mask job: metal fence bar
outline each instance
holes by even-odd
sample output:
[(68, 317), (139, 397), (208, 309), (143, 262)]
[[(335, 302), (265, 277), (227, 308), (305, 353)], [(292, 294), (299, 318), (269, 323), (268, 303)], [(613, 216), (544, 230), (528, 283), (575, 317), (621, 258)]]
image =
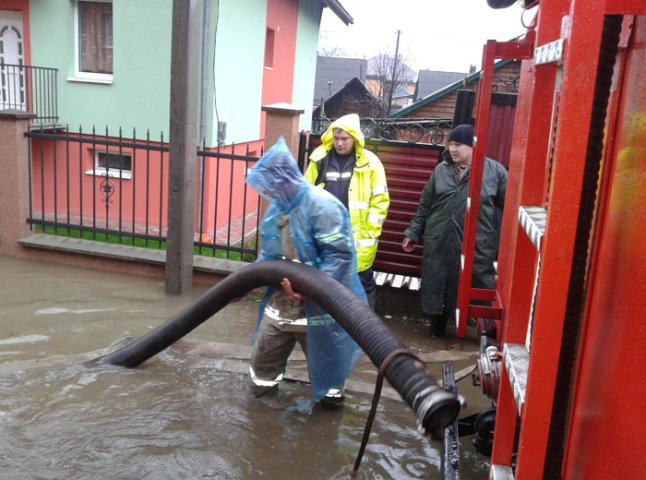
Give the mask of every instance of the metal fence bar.
[[(246, 208), (247, 186), (246, 182), (244, 180), (243, 187), (243, 203), (242, 214), (241, 237), (241, 248), (245, 248), (245, 244), (246, 232), (245, 228), (246, 218)], [(244, 173), (243, 178), (246, 180), (247, 171), (247, 167), (248, 166), (244, 165)], [(246, 156), (249, 156), (249, 147), (247, 144), (246, 149)]]
[[(146, 187), (145, 191), (146, 195), (145, 222), (145, 233), (146, 237), (145, 246), (148, 246), (149, 223), (150, 205), (150, 149), (146, 148)], [(146, 138), (146, 147), (150, 147), (150, 133), (147, 129)]]
[(66, 219), (67, 226), (66, 228), (68, 237), (70, 233), (70, 227), (69, 229), (70, 221), (70, 167), (69, 141), (67, 138), (65, 141), (66, 173)]
[[(118, 217), (119, 243), (122, 243), (123, 211), (123, 163), (120, 159), (119, 164), (119, 204)], [(122, 135), (122, 130), (123, 129), (119, 128), (119, 138), (120, 144), (118, 150), (120, 157), (123, 151), (122, 142), (123, 138)], [(105, 170), (109, 171), (109, 167)], [(133, 189), (134, 191), (134, 184)], [(106, 134), (107, 137), (107, 131)]]
[[(57, 224), (58, 218), (58, 163), (57, 146), (58, 145), (54, 144), (52, 149), (53, 153), (53, 165), (54, 179), (53, 183), (54, 213), (54, 221), (55, 223), (54, 228), (56, 234), (58, 230)], [(43, 166), (40, 167), (44, 170)]]
[[(163, 150), (161, 153), (159, 169), (160, 174), (159, 193), (159, 214), (158, 243), (159, 241), (158, 248), (162, 250), (163, 236), (162, 226), (163, 224), (163, 198), (164, 176), (164, 153), (168, 153), (168, 148), (165, 152)], [(162, 131), (161, 136), (161, 142), (163, 145), (164, 138)]]
[[(131, 199), (132, 204), (131, 209), (131, 225), (130, 227), (132, 232), (136, 232), (136, 195), (137, 189), (136, 187), (137, 183), (133, 182), (132, 192)], [(133, 150), (131, 168), (132, 174), (132, 178), (137, 178), (137, 172), (136, 174), (137, 166), (137, 162), (136, 157), (138, 149)], [(132, 138), (136, 143), (136, 129), (133, 128)]]
[[(28, 142), (28, 153), (29, 157), (28, 168), (28, 178), (29, 210), (29, 218), (33, 218), (33, 190), (34, 192), (33, 185), (33, 161), (32, 163), (33, 151), (32, 142)], [(30, 230), (33, 230), (33, 225), (29, 224)]]
[(204, 240), (206, 240), (204, 233), (204, 214), (202, 206), (204, 205), (205, 191), (205, 176), (206, 160), (203, 154), (205, 147), (205, 140), (203, 137), (202, 142), (202, 152), (198, 151), (198, 159), (197, 163), (199, 171), (199, 185), (198, 190), (200, 198), (199, 197), (198, 220), (198, 254), (202, 255), (202, 245)]
[(41, 205), (41, 212), (42, 220), (45, 221), (45, 180), (44, 167), (43, 169), (44, 163), (44, 146), (41, 142), (39, 150), (40, 156), (40, 164), (41, 168), (40, 169)]
[[(219, 196), (217, 191), (215, 195), (214, 208), (214, 217), (213, 221), (214, 229), (213, 243), (215, 244), (217, 241), (217, 225), (219, 200)], [(216, 164), (216, 176), (215, 174), (216, 181), (216, 185), (220, 185), (220, 161), (217, 161)], [(219, 155), (221, 149), (219, 144), (216, 151)]]
[[(82, 164), (79, 164), (78, 172), (79, 190), (79, 211), (80, 223), (81, 229), (84, 225), (84, 221), (83, 208), (84, 204), (83, 199), (83, 179)], [(81, 127), (79, 127), (79, 135), (80, 141), (78, 142), (79, 152), (78, 150), (79, 159), (82, 158), (82, 151), (83, 131)]]
[[(232, 192), (233, 190), (233, 184), (234, 164), (232, 159), (230, 160), (229, 181), (229, 191)], [(227, 236), (227, 240), (226, 244), (227, 246), (227, 257), (228, 259), (230, 254), (231, 238), (231, 228), (228, 229)], [(232, 205), (229, 201), (228, 215), (228, 219), (227, 224), (231, 226), (232, 216)], [(232, 156), (234, 153), (234, 143), (231, 146)]]

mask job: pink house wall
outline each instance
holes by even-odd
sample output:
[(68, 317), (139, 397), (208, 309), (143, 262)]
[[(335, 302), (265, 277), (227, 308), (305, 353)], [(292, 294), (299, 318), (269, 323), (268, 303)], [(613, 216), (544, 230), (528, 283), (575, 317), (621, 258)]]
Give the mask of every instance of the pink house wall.
[[(263, 89), (261, 99), (263, 106), (282, 102), (291, 103), (292, 99), (298, 16), (298, 1), (292, 0), (267, 0), (267, 28), (274, 31), (274, 42), (272, 55), (273, 61), (271, 66), (264, 65), (263, 82)], [(261, 117), (261, 135), (264, 136), (266, 116), (262, 112)]]

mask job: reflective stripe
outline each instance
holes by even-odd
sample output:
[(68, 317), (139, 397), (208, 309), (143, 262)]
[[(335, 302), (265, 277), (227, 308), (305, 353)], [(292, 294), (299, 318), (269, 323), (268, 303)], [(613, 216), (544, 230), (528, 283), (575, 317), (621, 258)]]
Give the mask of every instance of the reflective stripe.
[(344, 389), (334, 388), (330, 388), (326, 394), (325, 396), (331, 398), (340, 398), (344, 396)]
[(357, 240), (354, 245), (358, 248), (364, 247), (368, 247), (376, 245), (377, 241), (376, 239), (364, 239), (360, 240)]
[(313, 316), (308, 319), (308, 326), (318, 326), (331, 325), (336, 323), (334, 319), (328, 314)]
[(249, 370), (249, 374), (252, 381), (255, 385), (263, 387), (272, 387), (278, 384), (283, 378), (283, 374), (279, 374), (274, 380), (264, 380), (257, 378), (257, 377), (252, 367), (250, 365)]
[(353, 209), (357, 210), (368, 209), (369, 207), (369, 202), (349, 202), (349, 209)]
[(287, 326), (287, 327), (291, 326), (298, 327), (307, 327), (307, 319), (305, 318), (298, 318), (300, 319), (292, 320), (283, 320), (279, 321), (279, 325), (280, 325), (282, 329)]
[(319, 240), (325, 243), (332, 243), (344, 238), (344, 237), (340, 232), (336, 232), (328, 235), (323, 235), (319, 237), (318, 236)]
[(297, 263), (301, 263), (301, 261), (299, 259), (295, 258), (290, 259), (283, 255), (283, 256), (279, 257), (282, 259), (280, 260), (286, 260), (291, 261)]
[(346, 180), (351, 178), (352, 174), (352, 172), (344, 172), (340, 174), (339, 172), (327, 172), (325, 178), (328, 181), (338, 181), (339, 179)]
[(367, 218), (368, 222), (375, 223), (373, 224), (383, 225), (385, 220), (385, 218), (381, 216), (373, 214), (368, 214)]
[(387, 193), (388, 193), (388, 189), (386, 185), (380, 187), (378, 187), (372, 190), (371, 191), (371, 196), (381, 195)]
[(265, 315), (269, 318), (277, 321), (290, 322), (298, 322), (307, 321), (307, 318), (300, 318), (295, 320), (293, 319), (288, 319), (281, 317), (279, 310), (274, 308), (270, 306), (266, 306), (264, 312)]

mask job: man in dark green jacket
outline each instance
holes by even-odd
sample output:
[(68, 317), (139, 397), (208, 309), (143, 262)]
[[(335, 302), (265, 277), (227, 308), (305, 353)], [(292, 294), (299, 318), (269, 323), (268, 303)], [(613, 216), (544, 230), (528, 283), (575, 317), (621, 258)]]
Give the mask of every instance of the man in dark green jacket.
[[(469, 176), (474, 142), (473, 127), (469, 125), (459, 125), (449, 134), (448, 155), (438, 164), (423, 191), (417, 211), (404, 233), (402, 247), (405, 252), (412, 252), (415, 244), (424, 243), (421, 291), (423, 315), (431, 322), (431, 336), (444, 337), (448, 319), (454, 320), (457, 301), (458, 280), (461, 267), (461, 254), (465, 212), (469, 186)], [(497, 256), (501, 214), (506, 194), (507, 171), (501, 164), (485, 157), (483, 174), (472, 283), (475, 288), (493, 288), (495, 272), (493, 263)]]

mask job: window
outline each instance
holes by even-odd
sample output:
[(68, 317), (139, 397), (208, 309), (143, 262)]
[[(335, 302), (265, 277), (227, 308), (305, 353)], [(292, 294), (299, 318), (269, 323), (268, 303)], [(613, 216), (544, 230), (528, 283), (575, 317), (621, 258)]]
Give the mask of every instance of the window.
[(266, 31), (265, 54), (264, 57), (264, 67), (268, 69), (272, 69), (273, 67), (274, 48), (275, 32), (273, 29), (267, 28)]
[(86, 174), (105, 176), (107, 172), (110, 177), (119, 177), (125, 179), (131, 179), (132, 170), (132, 159), (131, 155), (127, 154), (115, 152), (95, 151), (94, 160), (95, 158), (93, 170), (86, 171)]
[(107, 1), (78, 0), (76, 18), (76, 50), (77, 54), (76, 65), (76, 79), (110, 83), (112, 79), (113, 69), (113, 26), (112, 3)]

